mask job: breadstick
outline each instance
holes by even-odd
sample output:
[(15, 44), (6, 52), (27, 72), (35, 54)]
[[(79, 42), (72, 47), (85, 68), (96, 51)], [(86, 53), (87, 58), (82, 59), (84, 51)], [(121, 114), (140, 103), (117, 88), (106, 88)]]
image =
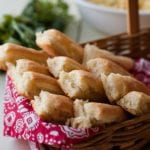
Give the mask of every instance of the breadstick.
[(124, 68), (112, 61), (107, 59), (101, 58), (94, 58), (96, 59), (92, 59), (87, 62), (87, 68), (93, 75), (99, 79), (101, 79), (101, 75), (102, 73), (106, 75), (109, 75), (111, 73), (118, 73), (124, 75), (129, 75), (131, 74), (124, 69)]
[(59, 56), (52, 58), (48, 58), (47, 62), (48, 66), (48, 67), (50, 71), (53, 75), (54, 77), (58, 78), (61, 71), (69, 72), (73, 70), (86, 70), (85, 67), (84, 67), (80, 64), (74, 60), (68, 57), (60, 56)]
[(107, 96), (110, 101), (111, 102), (115, 102), (119, 100), (129, 92), (132, 91), (136, 91), (143, 92), (149, 95), (150, 95), (150, 89), (144, 85), (144, 84), (133, 77), (129, 76), (125, 76), (118, 74), (117, 74), (112, 73), (107, 76), (103, 74), (101, 76), (102, 82)]
[(112, 61), (113, 61), (121, 66), (127, 70), (129, 70), (133, 68), (134, 62), (131, 58), (123, 56), (114, 55), (114, 54), (108, 51), (100, 49), (94, 45), (89, 45), (88, 43), (85, 47), (84, 51), (83, 64), (85, 65), (88, 60), (96, 58), (103, 58), (108, 59)]
[(27, 48), (16, 44), (7, 43), (5, 44), (0, 46), (0, 69), (2, 69), (6, 70), (7, 68), (6, 63), (9, 62), (15, 64), (16, 62), (16, 60), (21, 59), (27, 59), (35, 61), (41, 64), (46, 64), (46, 59), (47, 61), (48, 55), (43, 51), (37, 51), (31, 48)]
[(123, 98), (118, 101), (117, 102), (118, 106), (119, 105), (127, 111), (132, 114), (138, 116), (150, 113), (150, 96), (141, 92), (133, 91), (131, 92), (130, 92), (123, 97)]
[(20, 79), (19, 78), (16, 82), (16, 86), (17, 90), (20, 94), (32, 99), (34, 96), (39, 94), (41, 90), (43, 90), (56, 94), (63, 94), (63, 92), (60, 87), (58, 83), (57, 84), (57, 80), (49, 76), (43, 74), (32, 72), (31, 72), (27, 71), (29, 72), (24, 72)]
[(34, 97), (34, 100), (31, 101), (34, 111), (40, 116), (40, 118), (44, 120), (45, 121), (57, 123), (65, 123), (68, 118), (73, 117), (73, 101), (69, 98), (65, 96), (53, 94), (50, 93), (45, 91), (41, 91), (39, 95)]
[(76, 43), (64, 34), (59, 31), (54, 29), (50, 29), (50, 30), (45, 31), (42, 33), (37, 33), (36, 36), (36, 42), (38, 46), (44, 50), (50, 55), (63, 56), (67, 56), (72, 58), (81, 63), (83, 58), (83, 49)]
[(61, 72), (58, 81), (60, 85), (63, 90), (69, 97), (74, 98), (80, 98), (85, 100), (89, 99), (95, 101), (103, 101), (106, 97), (105, 98), (105, 93), (102, 84), (102, 82), (94, 77), (91, 73), (86, 71), (80, 70), (74, 70), (68, 73), (66, 72)]
[(16, 71), (21, 74), (22, 74), (27, 71), (30, 71), (39, 73), (47, 75), (50, 75), (50, 73), (48, 69), (49, 68), (44, 65), (37, 63), (37, 62), (26, 59), (20, 59), (16, 61)]
[(88, 128), (105, 124), (116, 123), (121, 122), (127, 119), (127, 115), (123, 109), (119, 106), (112, 105), (108, 104), (100, 103), (91, 102), (87, 102), (80, 100), (76, 99), (74, 102), (74, 118), (72, 118), (68, 119), (67, 124), (68, 124), (75, 128)]

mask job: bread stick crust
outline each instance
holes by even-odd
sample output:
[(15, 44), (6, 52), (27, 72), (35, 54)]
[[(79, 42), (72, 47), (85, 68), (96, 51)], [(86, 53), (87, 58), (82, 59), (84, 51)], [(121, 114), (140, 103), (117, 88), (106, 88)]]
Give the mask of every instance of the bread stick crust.
[(107, 96), (110, 101), (111, 102), (113, 103), (119, 100), (129, 92), (133, 91), (137, 91), (142, 92), (146, 94), (150, 95), (150, 89), (145, 85), (144, 84), (133, 77), (129, 76), (125, 76), (118, 74), (117, 74), (112, 73), (107, 76), (103, 74), (101, 76), (102, 81), (105, 91), (105, 92)]
[(37, 33), (36, 36), (36, 41), (37, 45), (48, 53), (48, 54), (58, 56), (67, 56), (72, 58), (81, 63), (83, 58), (83, 49), (76, 43), (64, 34), (59, 31), (54, 29), (49, 29), (51, 30), (47, 30), (42, 33)]
[(143, 92), (131, 91), (118, 101), (117, 100), (117, 104), (130, 113), (134, 115), (139, 116), (150, 113), (150, 96), (144, 93)]
[(84, 65), (87, 64), (85, 63), (91, 59), (98, 58), (104, 58), (112, 61), (118, 64), (127, 70), (131, 70), (132, 69), (134, 65), (134, 61), (130, 58), (125, 56), (114, 55), (114, 54), (108, 51), (101, 49), (100, 49), (94, 45), (87, 44), (84, 49), (83, 62)]
[(41, 90), (45, 90), (50, 92), (56, 94), (64, 95), (64, 93), (60, 87), (56, 79), (52, 78), (52, 77), (42, 74), (29, 71), (28, 72), (24, 72), (20, 79), (18, 81), (16, 85), (17, 89), (17, 90), (21, 95), (25, 95), (24, 96), (32, 99), (34, 96), (39, 94)]
[(46, 91), (41, 91), (39, 95), (34, 97), (34, 100), (31, 101), (31, 103), (35, 112), (45, 121), (57, 123), (65, 123), (68, 118), (73, 117), (73, 101), (69, 98), (65, 96), (60, 95), (52, 94)]
[(99, 123), (97, 124), (111, 123), (115, 123), (125, 121), (127, 118), (127, 116), (125, 112), (120, 106), (110, 105), (111, 104), (97, 103), (91, 102), (89, 103), (85, 103), (84, 107), (84, 111), (85, 111), (87, 117), (96, 119)]
[(59, 76), (61, 71), (69, 72), (73, 70), (86, 70), (86, 68), (84, 67), (76, 61), (75, 60), (68, 57), (62, 56), (55, 56), (57, 57), (49, 58), (48, 57), (47, 63), (49, 70), (57, 79)]
[(109, 75), (111, 73), (118, 73), (124, 75), (132, 75), (129, 72), (119, 65), (112, 61), (104, 58), (94, 58), (96, 59), (92, 59), (87, 62), (87, 66), (86, 64), (88, 70), (96, 77), (101, 80), (101, 75), (102, 73), (106, 75)]
[(92, 74), (86, 71), (80, 70), (74, 70), (68, 73), (64, 72), (62, 72), (60, 74), (59, 79), (58, 81), (60, 85), (63, 90), (69, 97), (73, 98), (77, 98), (86, 100), (101, 101), (105, 101), (106, 96), (104, 90), (103, 85), (102, 87), (102, 82), (94, 77)]
[(37, 62), (26, 59), (20, 59), (16, 61), (16, 71), (21, 74), (23, 74), (25, 72), (30, 71), (39, 73), (47, 75), (51, 75), (48, 69), (49, 68), (44, 65), (37, 63)]
[(7, 43), (0, 46), (0, 65), (1, 69), (5, 69), (7, 68), (6, 63), (9, 62), (15, 64), (17, 59), (23, 59), (23, 58), (32, 60), (37, 62), (41, 64), (46, 64), (46, 59), (47, 61), (48, 55), (43, 51), (38, 51), (34, 49), (30, 48), (28, 48), (15, 44), (9, 43)]
[(74, 117), (67, 120), (67, 124), (70, 125), (75, 128), (89, 128), (97, 126), (102, 126), (106, 124), (118, 123), (123, 121), (127, 120), (127, 113), (119, 106), (112, 105), (108, 104), (92, 102), (84, 101), (81, 99), (76, 99), (73, 103), (74, 113)]

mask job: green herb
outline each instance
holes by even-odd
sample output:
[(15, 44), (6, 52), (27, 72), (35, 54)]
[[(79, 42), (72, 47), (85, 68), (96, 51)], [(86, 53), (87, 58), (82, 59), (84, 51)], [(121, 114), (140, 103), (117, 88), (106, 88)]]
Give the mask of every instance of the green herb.
[(10, 15), (6, 15), (3, 17), (3, 21), (0, 25), (0, 44), (7, 42), (15, 43), (23, 45), (29, 47), (37, 48), (36, 44), (35, 43), (35, 32), (43, 31), (47, 29), (53, 28), (57, 29), (61, 31), (64, 31), (71, 17), (68, 13), (68, 5), (62, 0), (30, 0), (30, 1), (27, 5), (22, 12), (20, 16), (16, 16), (16, 17)]

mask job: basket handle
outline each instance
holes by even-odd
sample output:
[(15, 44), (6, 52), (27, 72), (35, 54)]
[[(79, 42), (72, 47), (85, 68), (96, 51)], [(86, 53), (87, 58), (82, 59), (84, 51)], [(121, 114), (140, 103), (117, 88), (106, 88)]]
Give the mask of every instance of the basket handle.
[(134, 34), (139, 32), (139, 13), (138, 9), (139, 11), (138, 6), (138, 0), (127, 0), (128, 15), (127, 16), (127, 31), (129, 35)]

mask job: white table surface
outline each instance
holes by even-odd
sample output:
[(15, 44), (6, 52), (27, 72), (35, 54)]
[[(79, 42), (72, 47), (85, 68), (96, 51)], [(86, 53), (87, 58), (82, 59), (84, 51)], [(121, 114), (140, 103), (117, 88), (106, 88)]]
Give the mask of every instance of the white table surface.
[[(101, 38), (107, 36), (103, 33), (100, 33), (100, 32), (94, 29), (85, 22), (83, 20), (81, 23), (79, 13), (73, 0), (66, 0), (69, 4), (70, 6), (70, 10), (71, 14), (75, 16), (75, 21), (70, 24), (66, 31), (67, 34), (75, 40), (79, 42), (83, 42)], [(30, 150), (30, 148), (28, 144), (29, 143), (22, 140), (17, 140), (13, 138), (9, 137), (4, 137), (3, 134), (3, 103), (4, 97), (3, 99), (5, 84), (5, 74), (0, 73), (0, 149), (11, 150)], [(0, 0), (0, 19), (2, 15), (7, 13), (11, 13), (13, 12), (15, 14), (19, 13), (20, 11), (27, 1), (28, 0), (18, 0), (20, 1), (12, 0)], [(80, 26), (80, 30), (79, 28)], [(81, 34), (78, 34), (79, 33)]]

